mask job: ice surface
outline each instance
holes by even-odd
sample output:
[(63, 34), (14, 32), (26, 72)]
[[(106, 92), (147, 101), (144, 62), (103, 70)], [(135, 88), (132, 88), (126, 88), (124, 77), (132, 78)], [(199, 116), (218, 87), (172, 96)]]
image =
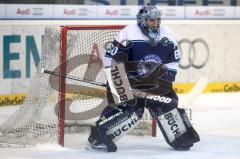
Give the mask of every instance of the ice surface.
[[(158, 132), (158, 137), (155, 138), (147, 136), (141, 137), (127, 135), (117, 142), (118, 147), (118, 151), (114, 153), (109, 153), (89, 151), (85, 151), (85, 144), (88, 134), (80, 134), (66, 135), (66, 139), (65, 148), (58, 145), (48, 144), (38, 145), (31, 148), (18, 149), (0, 148), (0, 159), (177, 159), (240, 159), (240, 93), (228, 93), (214, 94), (210, 94), (204, 94), (199, 97), (191, 108), (192, 108), (192, 121), (194, 126), (199, 133), (201, 138), (200, 142), (195, 144), (193, 148), (189, 151), (176, 151), (167, 145), (159, 131)], [(9, 115), (14, 111), (15, 107), (10, 107), (6, 108), (0, 108), (0, 124)]]

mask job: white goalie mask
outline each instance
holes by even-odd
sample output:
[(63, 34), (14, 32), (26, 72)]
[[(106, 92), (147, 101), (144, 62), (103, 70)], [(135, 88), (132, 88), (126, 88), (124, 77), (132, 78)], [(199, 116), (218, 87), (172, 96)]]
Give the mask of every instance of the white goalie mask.
[[(161, 19), (161, 15), (159, 9), (157, 8), (158, 7), (152, 6), (148, 4), (148, 5), (142, 7), (139, 11), (137, 15), (137, 23), (139, 27), (140, 27), (142, 31), (146, 36), (150, 38), (150, 41), (156, 42), (155, 41), (159, 33), (159, 28)], [(155, 21), (155, 24), (153, 25), (149, 25), (149, 21), (151, 21), (151, 20)]]

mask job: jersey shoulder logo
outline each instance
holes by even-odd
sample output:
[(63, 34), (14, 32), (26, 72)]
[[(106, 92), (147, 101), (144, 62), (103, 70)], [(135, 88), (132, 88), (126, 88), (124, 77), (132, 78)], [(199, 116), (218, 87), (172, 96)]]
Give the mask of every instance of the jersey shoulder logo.
[(170, 38), (164, 37), (160, 40), (160, 42), (161, 44), (166, 47), (171, 45), (174, 46), (174, 43), (173, 42), (168, 39)]

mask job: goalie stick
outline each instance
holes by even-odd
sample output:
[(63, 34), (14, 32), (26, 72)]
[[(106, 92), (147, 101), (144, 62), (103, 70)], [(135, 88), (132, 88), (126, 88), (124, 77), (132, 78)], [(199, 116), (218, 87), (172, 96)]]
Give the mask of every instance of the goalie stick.
[(179, 105), (183, 107), (184, 108), (188, 108), (192, 106), (192, 105), (200, 95), (205, 88), (208, 84), (209, 83), (209, 79), (203, 76), (202, 76), (195, 84), (191, 90), (190, 92), (185, 95), (181, 96), (181, 98), (179, 98)]
[[(179, 99), (179, 105), (181, 105), (185, 107), (190, 107), (202, 92), (205, 88), (209, 82), (209, 80), (205, 77), (201, 77), (196, 83), (193, 87), (190, 92), (183, 96)], [(57, 76), (60, 77), (74, 80), (79, 81), (84, 83), (89, 84), (96, 86), (100, 86), (95, 88), (97, 89), (106, 90), (106, 88), (109, 88), (109, 85), (102, 83), (89, 81), (85, 79), (81, 79), (77, 77), (73, 76), (65, 75), (60, 74), (60, 73), (44, 69), (43, 67), (41, 71), (43, 73), (44, 73)], [(142, 92), (135, 90), (133, 91), (134, 95), (142, 97), (148, 95), (145, 93), (146, 94), (141, 94)]]
[[(190, 107), (199, 96), (205, 88), (209, 82), (209, 80), (205, 77), (201, 77), (194, 86), (191, 90), (190, 92), (183, 96), (179, 100), (179, 105), (185, 107)], [(77, 77), (73, 76), (65, 75), (60, 74), (60, 73), (44, 69), (43, 67), (41, 71), (43, 73), (44, 73), (57, 76), (60, 77), (74, 80), (79, 81), (84, 83), (89, 84), (96, 86), (100, 86), (95, 88), (97, 89), (106, 90), (106, 88), (109, 88), (109, 85), (102, 83), (89, 81), (85, 79), (81, 79)], [(150, 99), (158, 99), (156, 95), (146, 93), (139, 90), (135, 90), (135, 88), (132, 93), (138, 97), (144, 97)], [(164, 97), (163, 95), (162, 97)], [(168, 98), (167, 96), (166, 98)]]
[[(99, 86), (93, 89), (98, 89), (105, 90), (110, 87), (106, 84), (97, 82), (87, 81), (89, 80), (79, 78), (74, 76), (64, 75), (57, 72), (52, 71), (42, 68), (41, 72), (44, 73), (57, 76), (63, 78), (70, 79), (82, 82), (88, 84), (96, 86)], [(171, 97), (166, 97), (162, 95), (157, 95), (153, 94), (143, 91), (136, 89), (132, 89), (134, 95), (141, 98), (147, 98), (151, 100), (167, 103), (172, 102), (177, 102), (176, 100), (169, 98)]]
[(74, 76), (64, 75), (57, 72), (52, 71), (44, 69), (45, 68), (42, 68), (41, 73), (44, 73), (57, 76), (60, 77), (74, 80), (89, 84), (95, 85), (97, 86), (106, 87), (107, 89), (108, 85), (106, 84), (105, 84), (97, 82), (88, 81), (85, 79), (81, 79), (77, 77)]

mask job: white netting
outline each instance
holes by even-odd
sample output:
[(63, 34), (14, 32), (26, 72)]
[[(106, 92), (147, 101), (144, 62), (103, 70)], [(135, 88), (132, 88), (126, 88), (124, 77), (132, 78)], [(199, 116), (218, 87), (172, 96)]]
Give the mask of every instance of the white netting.
[[(47, 65), (51, 67), (56, 64), (57, 60), (52, 63), (48, 61), (55, 55), (60, 54), (56, 50), (59, 50), (59, 36), (56, 30), (52, 29), (57, 33), (51, 35), (55, 40), (51, 41), (47, 35), (45, 39), (46, 41), (42, 48), (46, 47), (46, 51), (51, 45), (53, 51), (55, 49), (54, 55), (49, 52), (45, 51), (42, 55), (40, 63), (33, 78), (29, 87), (28, 94), (23, 104), (18, 111), (17, 111), (8, 119), (0, 127), (0, 142), (2, 146), (15, 145), (32, 145), (36, 143), (49, 141), (57, 141), (57, 126), (58, 122), (57, 117), (54, 112), (54, 105), (56, 101), (52, 100), (49, 100), (49, 96), (55, 93), (56, 95), (56, 91), (51, 88), (48, 83), (48, 79), (49, 77), (41, 73), (42, 66)], [(49, 45), (45, 44), (49, 43)]]
[[(59, 92), (59, 84), (60, 78), (56, 76), (41, 73), (42, 68), (53, 71), (60, 72), (60, 65), (61, 44), (65, 43), (61, 37), (61, 27), (48, 27), (45, 29), (44, 42), (42, 48), (42, 56), (35, 75), (31, 82), (27, 96), (24, 103), (17, 112), (16, 112), (0, 126), (0, 146), (19, 146), (34, 145), (37, 143), (58, 142), (58, 112)], [(105, 52), (106, 43), (111, 42), (119, 30), (120, 29), (100, 29), (99, 29), (69, 30), (67, 34), (67, 47), (66, 68), (66, 74), (69, 76), (73, 76), (78, 78), (101, 83), (106, 83), (106, 79), (102, 67), (102, 58)], [(92, 125), (99, 115), (102, 110), (107, 104), (106, 91), (85, 83), (78, 81), (66, 79), (65, 118), (65, 133), (78, 132), (78, 125)]]

